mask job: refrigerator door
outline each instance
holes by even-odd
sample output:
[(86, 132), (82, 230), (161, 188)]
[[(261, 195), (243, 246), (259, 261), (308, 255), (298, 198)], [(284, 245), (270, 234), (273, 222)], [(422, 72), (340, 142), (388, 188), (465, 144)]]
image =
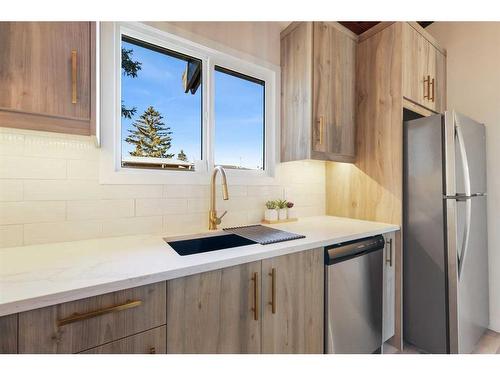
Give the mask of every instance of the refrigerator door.
[(445, 221), (443, 193), (444, 173), (442, 147), (443, 143), (442, 136), (443, 127), (441, 114), (410, 121), (404, 123), (404, 211), (403, 302), (403, 332), (406, 341), (430, 353), (446, 353), (448, 349), (447, 344), (447, 333), (448, 329), (447, 312), (446, 270), (447, 266), (445, 247)]
[(467, 255), (463, 261), (458, 284), (458, 353), (471, 353), (477, 343), (489, 325), (489, 310), (487, 237), (486, 196), (469, 198), (466, 202), (462, 201), (457, 201), (457, 236), (458, 248), (461, 248), (462, 233), (467, 230), (466, 226), (467, 204), (470, 203), (470, 222)]
[(488, 283), (487, 250), (486, 199), (485, 193), (486, 189), (485, 132), (484, 126), (462, 115), (452, 112), (445, 113), (444, 141), (446, 210), (447, 268), (448, 292), (449, 348), (450, 353), (467, 353), (471, 351), (480, 331), (481, 335), (488, 322)]

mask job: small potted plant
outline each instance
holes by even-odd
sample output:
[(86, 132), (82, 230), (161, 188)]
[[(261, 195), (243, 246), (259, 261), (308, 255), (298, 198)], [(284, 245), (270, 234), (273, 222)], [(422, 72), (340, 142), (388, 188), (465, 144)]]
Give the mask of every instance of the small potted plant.
[(287, 203), (287, 209), (288, 219), (295, 219), (298, 217), (296, 208), (292, 208), (294, 207), (294, 203), (289, 201)]
[(276, 203), (278, 210), (278, 220), (286, 220), (287, 218), (287, 202), (288, 201), (279, 199), (279, 200), (276, 201)]
[(278, 214), (276, 202), (271, 200), (266, 202), (266, 209), (264, 214), (265, 220), (270, 221), (277, 221), (278, 219)]

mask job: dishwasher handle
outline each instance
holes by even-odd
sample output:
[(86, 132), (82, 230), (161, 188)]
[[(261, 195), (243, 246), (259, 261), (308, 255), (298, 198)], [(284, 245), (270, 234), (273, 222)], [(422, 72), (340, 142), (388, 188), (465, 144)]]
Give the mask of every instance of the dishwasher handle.
[(382, 250), (385, 246), (385, 241), (383, 235), (378, 235), (372, 237), (340, 243), (331, 246), (325, 247), (325, 265), (331, 265), (361, 256), (375, 251)]

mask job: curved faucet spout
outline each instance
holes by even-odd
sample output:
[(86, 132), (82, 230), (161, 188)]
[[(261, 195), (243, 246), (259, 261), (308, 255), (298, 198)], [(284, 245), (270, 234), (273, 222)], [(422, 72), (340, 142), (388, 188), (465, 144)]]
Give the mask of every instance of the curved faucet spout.
[(216, 204), (216, 176), (219, 171), (221, 175), (222, 191), (222, 195), (224, 200), (228, 200), (229, 198), (227, 179), (225, 171), (221, 166), (215, 166), (211, 176), (211, 182), (209, 220), (209, 230), (217, 230), (217, 225), (221, 223), (221, 218), (228, 212), (226, 211), (219, 217), (217, 217)]

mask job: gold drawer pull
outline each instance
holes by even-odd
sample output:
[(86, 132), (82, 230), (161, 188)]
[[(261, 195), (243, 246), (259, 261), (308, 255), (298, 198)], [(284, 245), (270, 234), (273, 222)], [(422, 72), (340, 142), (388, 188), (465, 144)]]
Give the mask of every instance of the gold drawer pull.
[(272, 291), (271, 302), (269, 302), (272, 308), (272, 313), (275, 314), (276, 312), (276, 269), (274, 268), (272, 268), (271, 273), (270, 271), (269, 276), (271, 276), (272, 280)]
[(76, 322), (81, 321), (100, 316), (129, 309), (134, 308), (142, 304), (142, 300), (137, 300), (135, 301), (128, 301), (124, 304), (116, 305), (98, 310), (85, 313), (75, 313), (69, 317), (61, 319), (57, 321), (57, 326), (62, 326)]
[(435, 100), (435, 78), (432, 78), (430, 85), (432, 86), (431, 95), (432, 95), (430, 99), (433, 103)]
[(76, 104), (77, 102), (77, 53), (76, 49), (71, 51), (72, 71), (72, 104)]
[(251, 280), (253, 281), (253, 289), (254, 293), (253, 297), (253, 306), (251, 310), (253, 311), (254, 315), (254, 320), (259, 320), (259, 299), (258, 278), (258, 272), (254, 272)]

